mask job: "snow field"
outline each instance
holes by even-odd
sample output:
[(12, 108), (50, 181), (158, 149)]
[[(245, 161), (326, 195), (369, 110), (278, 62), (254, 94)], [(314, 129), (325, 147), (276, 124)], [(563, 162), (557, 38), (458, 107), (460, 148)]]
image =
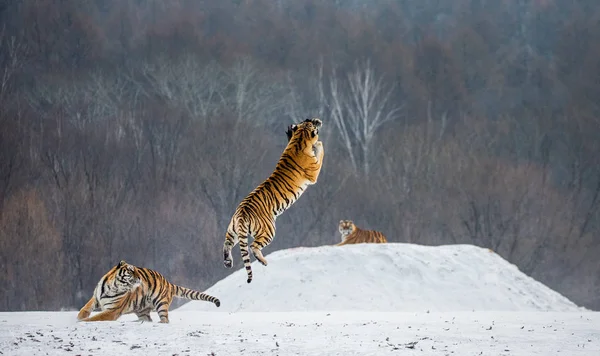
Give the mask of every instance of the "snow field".
[(139, 323), (131, 315), (114, 322), (76, 323), (76, 312), (46, 312), (0, 313), (0, 351), (4, 355), (27, 356), (36, 355), (170, 355), (388, 355), (480, 355), (499, 356), (600, 355), (600, 313), (584, 312), (448, 312), (422, 313), (344, 312), (226, 313), (187, 311), (174, 311), (170, 316), (171, 324)]
[(245, 269), (238, 270), (205, 291), (221, 300), (221, 309), (207, 302), (193, 301), (170, 312), (170, 325), (159, 324), (156, 313), (151, 314), (155, 322), (137, 323), (135, 315), (127, 315), (114, 322), (81, 323), (76, 320), (77, 312), (0, 312), (0, 355), (28, 356), (33, 355), (298, 355), (482, 355), (496, 356), (600, 355), (600, 314), (580, 308), (558, 293), (520, 272), (516, 267), (489, 250), (467, 245), (440, 246), (436, 247), (405, 244), (374, 244), (334, 247), (298, 248), (274, 252), (266, 256), (270, 264), (266, 267), (253, 262), (254, 281), (247, 285)]

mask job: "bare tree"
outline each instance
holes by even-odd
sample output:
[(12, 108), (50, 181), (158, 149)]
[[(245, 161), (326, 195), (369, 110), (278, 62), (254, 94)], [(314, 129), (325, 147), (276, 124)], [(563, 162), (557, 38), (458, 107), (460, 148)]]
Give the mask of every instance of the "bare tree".
[(322, 58), (313, 65), (312, 70), (308, 73), (303, 72), (299, 73), (291, 71), (287, 72), (287, 86), (288, 90), (286, 103), (285, 114), (290, 117), (293, 123), (299, 122), (307, 118), (307, 113), (312, 113), (312, 116), (323, 119), (327, 111), (328, 104), (324, 87), (324, 64)]
[(28, 97), (32, 112), (40, 118), (41, 136), (38, 150), (41, 170), (46, 182), (46, 198), (58, 207), (52, 216), (52, 223), (59, 227), (65, 265), (71, 266), (69, 280), (74, 291), (72, 298), (78, 305), (85, 297), (84, 288), (88, 280), (100, 273), (101, 263), (109, 253), (88, 254), (92, 245), (101, 251), (109, 250), (115, 237), (105, 231), (111, 227), (103, 221), (112, 221), (130, 190), (127, 165), (123, 165), (119, 159), (119, 146), (123, 141), (125, 120), (120, 120), (122, 100), (126, 97), (126, 82), (118, 76), (106, 75), (96, 70), (87, 75), (67, 82), (53, 80), (39, 81)]
[(330, 150), (331, 138), (337, 126), (332, 122), (329, 108), (330, 106), (325, 86), (324, 77), (325, 68), (323, 58), (321, 58), (311, 66), (310, 70), (299, 72), (288, 71), (287, 76), (287, 93), (285, 103), (285, 116), (291, 118), (290, 123), (297, 123), (304, 120), (309, 117), (317, 117), (323, 120), (324, 124), (319, 134), (321, 140), (327, 144)]
[(141, 67), (141, 71), (149, 86), (136, 82), (140, 90), (148, 96), (158, 94), (167, 101), (185, 109), (194, 120), (205, 120), (209, 117), (218, 113), (223, 106), (226, 77), (222, 67), (216, 61), (205, 64), (201, 62), (194, 55), (188, 54), (175, 61), (165, 58), (160, 58), (145, 62)]
[(394, 86), (389, 86), (384, 83), (383, 77), (376, 74), (369, 60), (364, 63), (356, 63), (353, 71), (347, 74), (345, 79), (340, 80), (337, 71), (334, 70), (329, 79), (329, 97), (331, 114), (350, 159), (355, 174), (361, 172), (368, 177), (370, 169), (370, 150), (377, 130), (387, 123), (400, 117), (401, 106), (391, 102), (390, 98), (394, 92)]
[(15, 176), (23, 162), (23, 157), (18, 157), (21, 153), (22, 140), (21, 119), (22, 113), (21, 108), (15, 106), (11, 97), (15, 86), (15, 75), (23, 66), (23, 57), (26, 52), (26, 46), (19, 40), (16, 37), (7, 35), (4, 26), (0, 31), (0, 125), (2, 128), (0, 135), (0, 216), (2, 213), (2, 207), (4, 201), (8, 196), (15, 179)]
[(9, 93), (11, 83), (13, 79), (15, 72), (21, 68), (23, 64), (23, 60), (22, 58), (26, 50), (26, 46), (14, 36), (8, 36), (4, 27), (0, 31), (0, 103), (3, 102), (3, 98)]
[(277, 115), (284, 110), (285, 104), (285, 86), (275, 81), (269, 81), (271, 75), (265, 71), (258, 68), (257, 66), (250, 58), (244, 57), (235, 62), (232, 67), (227, 69), (226, 73), (227, 81), (227, 88), (223, 95), (226, 107), (230, 108), (238, 122), (245, 121), (258, 127), (270, 124), (277, 120)]
[(205, 122), (223, 114), (234, 115), (238, 122), (246, 121), (259, 127), (272, 122), (283, 109), (285, 100), (284, 86), (276, 82), (270, 80), (270, 75), (255, 65), (250, 58), (242, 58), (235, 62), (229, 67), (225, 67), (215, 62), (203, 63), (193, 56), (188, 54), (175, 61), (162, 58), (146, 62), (142, 67), (143, 76), (150, 85), (147, 87), (138, 82), (139, 88), (149, 96), (156, 94), (177, 106), (184, 108), (191, 117), (201, 122)]
[[(54, 290), (64, 288), (63, 272), (61, 238), (51, 222), (50, 213), (37, 189), (25, 189), (18, 192), (7, 201), (6, 214), (0, 218), (0, 266), (4, 272), (0, 278), (5, 287), (0, 290), (0, 310), (23, 310), (53, 308), (57, 309), (70, 303), (64, 297), (59, 299), (49, 298)], [(19, 266), (18, 261), (28, 260), (27, 267)]]

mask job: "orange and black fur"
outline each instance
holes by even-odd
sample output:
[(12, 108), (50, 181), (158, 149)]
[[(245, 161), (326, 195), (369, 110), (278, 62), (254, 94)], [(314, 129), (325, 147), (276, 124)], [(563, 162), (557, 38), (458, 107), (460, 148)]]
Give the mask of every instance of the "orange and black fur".
[(321, 120), (315, 118), (306, 120), (296, 125), (289, 126), (287, 131), (288, 143), (279, 160), (273, 173), (262, 183), (256, 188), (238, 205), (227, 229), (223, 250), (225, 268), (231, 268), (233, 263), (231, 250), (239, 242), (242, 259), (247, 273), (247, 283), (252, 281), (252, 273), (248, 245), (248, 237), (252, 236), (254, 240), (250, 248), (253, 254), (258, 261), (266, 266), (267, 262), (260, 251), (273, 240), (276, 231), (275, 220), (280, 215), (299, 199), (308, 186), (316, 183), (322, 167), (324, 152), (322, 142), (318, 140), (318, 132), (322, 124)]
[[(221, 302), (216, 298), (203, 293), (172, 284), (166, 280), (164, 276), (153, 270), (134, 266), (122, 261), (101, 278), (95, 289), (92, 297), (80, 311), (77, 318), (82, 321), (110, 321), (117, 320), (121, 315), (135, 313), (141, 321), (151, 321), (150, 312), (157, 310), (161, 323), (169, 323), (168, 310), (174, 296), (194, 300), (202, 300), (212, 302), (219, 308)], [(89, 318), (93, 309), (101, 309), (101, 312)]]
[(341, 242), (335, 246), (340, 246), (349, 244), (368, 243), (387, 243), (387, 239), (381, 232), (369, 230), (363, 230), (359, 228), (350, 220), (341, 220), (339, 224), (339, 230), (341, 234)]

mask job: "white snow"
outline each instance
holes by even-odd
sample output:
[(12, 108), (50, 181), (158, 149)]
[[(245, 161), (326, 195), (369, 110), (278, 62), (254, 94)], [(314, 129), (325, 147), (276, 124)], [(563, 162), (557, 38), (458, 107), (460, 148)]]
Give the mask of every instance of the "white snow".
[[(246, 284), (246, 271), (242, 268), (205, 291), (221, 299), (222, 305), (218, 311), (228, 312), (319, 311), (487, 311), (578, 311), (578, 307), (563, 296), (519, 271), (517, 267), (490, 250), (469, 245), (425, 246), (411, 244), (392, 243), (298, 248), (277, 251), (267, 255), (268, 267), (253, 261), (254, 278), (251, 284)], [(212, 304), (191, 302), (182, 306), (180, 310), (214, 311)]]
[(394, 355), (413, 356), (440, 355), (472, 356), (476, 355), (501, 356), (600, 355), (600, 313), (586, 312), (449, 312), (441, 313), (359, 312), (338, 312), (238, 313), (234, 314), (175, 310), (170, 316), (171, 324), (145, 323), (134, 322), (135, 317), (126, 316), (115, 322), (76, 323), (76, 312), (52, 312), (0, 313), (0, 351), (4, 355), (30, 356), (35, 355), (133, 355), (191, 355)]
[(207, 290), (222, 300), (219, 310), (209, 303), (194, 301), (170, 312), (170, 324), (136, 322), (136, 316), (129, 315), (113, 322), (80, 323), (76, 321), (77, 312), (0, 312), (0, 355), (243, 355), (484, 355), (495, 356), (600, 355), (600, 314), (579, 308), (562, 296), (519, 272), (517, 268), (488, 250), (466, 245), (431, 247), (402, 244), (299, 248), (275, 252), (266, 256), (270, 264), (266, 267), (254, 263), (254, 281), (247, 285), (245, 270), (239, 270)]

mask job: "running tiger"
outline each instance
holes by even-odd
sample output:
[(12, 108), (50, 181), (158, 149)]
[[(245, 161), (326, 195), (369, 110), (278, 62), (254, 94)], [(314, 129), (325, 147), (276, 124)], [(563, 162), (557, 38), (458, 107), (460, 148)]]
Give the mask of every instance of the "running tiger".
[(339, 230), (341, 234), (341, 242), (335, 246), (340, 246), (349, 244), (368, 243), (387, 243), (387, 239), (385, 237), (381, 232), (369, 230), (363, 230), (359, 228), (354, 224), (352, 220), (341, 220), (339, 223)]
[[(151, 269), (138, 267), (122, 261), (101, 278), (96, 287), (92, 297), (80, 311), (77, 318), (82, 321), (115, 321), (123, 314), (135, 313), (141, 321), (151, 321), (150, 312), (157, 311), (160, 318), (160, 323), (169, 323), (168, 310), (174, 296), (194, 300), (202, 300), (212, 302), (219, 308), (221, 302), (216, 298), (203, 293), (172, 284), (165, 279), (161, 274)], [(101, 309), (101, 312), (89, 318), (93, 309)]]
[(230, 221), (226, 234), (223, 250), (225, 268), (231, 268), (233, 264), (231, 252), (233, 247), (239, 242), (242, 259), (247, 273), (247, 283), (251, 283), (253, 277), (251, 268), (247, 237), (251, 236), (255, 239), (250, 247), (253, 254), (258, 261), (266, 266), (267, 262), (263, 256), (261, 250), (273, 241), (276, 229), (275, 219), (291, 206), (301, 196), (308, 186), (316, 183), (322, 167), (324, 152), (322, 142), (318, 140), (319, 129), (323, 123), (320, 119), (314, 118), (303, 121), (297, 125), (290, 125), (287, 131), (288, 143), (279, 160), (273, 173), (244, 199), (240, 203)]

